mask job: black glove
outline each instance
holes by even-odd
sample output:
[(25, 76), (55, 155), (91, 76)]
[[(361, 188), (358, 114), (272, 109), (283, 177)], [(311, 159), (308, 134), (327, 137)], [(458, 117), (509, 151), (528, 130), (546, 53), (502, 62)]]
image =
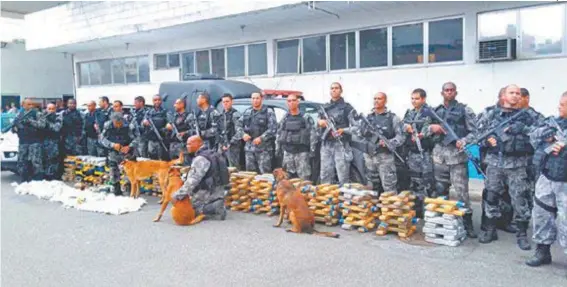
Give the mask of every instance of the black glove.
[(514, 134), (520, 134), (524, 130), (525, 126), (526, 125), (521, 122), (516, 122), (512, 124), (511, 124), (507, 132), (507, 133)]

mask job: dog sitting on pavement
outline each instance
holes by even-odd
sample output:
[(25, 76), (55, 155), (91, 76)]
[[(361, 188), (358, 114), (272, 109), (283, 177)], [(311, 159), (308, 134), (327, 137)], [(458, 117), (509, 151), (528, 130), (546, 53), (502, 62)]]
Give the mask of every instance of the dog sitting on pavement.
[[(168, 182), (167, 187), (164, 191), (162, 196), (163, 200), (160, 211), (157, 216), (153, 221), (156, 222), (160, 221), (161, 218), (171, 199), (171, 195), (182, 187), (184, 183), (181, 177), (181, 168), (177, 166), (173, 166), (169, 169), (168, 178)], [(171, 211), (171, 215), (175, 223), (179, 225), (191, 225), (194, 221), (196, 217), (195, 214), (196, 214), (189, 196), (179, 201), (174, 202)]]

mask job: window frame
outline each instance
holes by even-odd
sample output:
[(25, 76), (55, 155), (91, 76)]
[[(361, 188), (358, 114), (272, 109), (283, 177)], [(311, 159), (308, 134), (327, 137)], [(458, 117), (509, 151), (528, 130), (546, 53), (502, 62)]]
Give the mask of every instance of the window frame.
[[(359, 32), (363, 30), (346, 30), (348, 31), (333, 32), (328, 34), (328, 41), (327, 45), (328, 53), (328, 61), (327, 65), (329, 73), (335, 72), (341, 72), (356, 71), (359, 67)], [(355, 48), (355, 56), (354, 60), (355, 68), (348, 68), (349, 66), (348, 51), (349, 53), (348, 42), (348, 37), (346, 43), (346, 49), (345, 54), (346, 58), (345, 69), (331, 69), (331, 59), (332, 61), (331, 54), (331, 35), (337, 35), (348, 34), (350, 33), (354, 33)]]
[[(246, 58), (245, 67), (245, 78), (260, 78), (265, 77), (269, 75), (269, 67), (268, 63), (269, 59), (268, 54), (269, 53), (268, 48), (268, 42), (266, 41), (258, 41), (256, 42), (252, 42), (244, 44), (245, 46), (245, 60)], [(265, 45), (266, 51), (266, 73), (264, 74), (253, 75), (249, 75), (249, 59), (248, 50), (250, 45), (258, 45), (261, 44)]]
[[(153, 70), (163, 70), (176, 69), (180, 68), (182, 63), (181, 58), (181, 52), (173, 52), (169, 53), (154, 53), (153, 56)], [(170, 66), (170, 55), (178, 55), (179, 59), (179, 66), (175, 67), (176, 66)], [(157, 67), (157, 57), (160, 56), (165, 56), (166, 58), (166, 66), (164, 67)]]
[[(135, 55), (135, 56), (100, 59), (84, 61), (76, 62), (76, 72), (78, 76), (77, 86), (78, 88), (89, 87), (98, 87), (121, 86), (128, 85), (147, 84), (151, 84), (151, 70), (149, 66), (150, 62), (150, 55)], [(112, 83), (108, 84), (91, 84), (90, 64), (95, 62), (99, 63), (104, 61), (110, 61), (110, 67), (111, 79)], [(137, 73), (136, 78), (136, 82), (132, 82), (128, 83), (126, 75), (126, 69), (124, 69), (125, 61), (127, 59), (135, 59), (136, 63), (136, 69)], [(148, 81), (140, 82), (140, 68), (138, 63), (140, 58), (147, 57), (148, 65)], [(115, 83), (114, 80), (115, 78), (113, 66), (113, 61), (121, 60), (122, 68), (123, 66), (122, 73), (124, 82), (120, 83)], [(87, 65), (88, 69), (88, 84), (82, 84), (80, 80), (82, 75), (81, 70), (81, 65)]]
[[(294, 75), (301, 74), (302, 67), (301, 66), (302, 50), (301, 52), (302, 42), (302, 38), (298, 37), (294, 37), (292, 38), (288, 38), (275, 40), (274, 43), (274, 51), (275, 55), (274, 62), (274, 75), (279, 76)], [(289, 73), (279, 73), (278, 70), (278, 57), (279, 53), (278, 48), (277, 46), (278, 42), (289, 41), (291, 40), (298, 40), (298, 47), (297, 68), (297, 72)]]
[[(424, 64), (427, 60), (427, 65), (432, 67), (436, 66), (440, 66), (458, 64), (464, 64), (466, 56), (465, 54), (465, 50), (467, 46), (468, 41), (466, 38), (466, 24), (467, 26), (466, 18), (464, 14), (458, 15), (428, 19), (427, 21), (427, 25), (424, 24), (424, 50), (427, 52), (424, 52)], [(436, 62), (430, 63), (429, 60), (429, 22), (436, 22), (446, 20), (454, 20), (457, 19), (462, 19), (462, 60), (440, 62)], [(425, 48), (427, 42), (427, 50)]]

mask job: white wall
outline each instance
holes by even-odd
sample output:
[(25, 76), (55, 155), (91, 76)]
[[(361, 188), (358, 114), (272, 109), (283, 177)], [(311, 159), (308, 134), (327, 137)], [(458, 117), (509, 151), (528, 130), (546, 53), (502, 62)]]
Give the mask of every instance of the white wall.
[[(367, 111), (372, 101), (372, 94), (378, 91), (384, 91), (389, 94), (389, 107), (400, 115), (410, 106), (409, 93), (415, 88), (419, 87), (428, 90), (430, 104), (439, 104), (441, 99), (439, 93), (443, 82), (454, 81), (458, 85), (460, 101), (465, 102), (478, 113), (483, 107), (494, 104), (499, 88), (513, 82), (529, 89), (532, 94), (532, 103), (535, 108), (547, 114), (556, 112), (557, 101), (561, 93), (567, 89), (564, 79), (567, 74), (567, 58), (552, 58), (536, 60), (520, 60), (490, 64), (476, 64), (476, 17), (478, 12), (488, 11), (531, 4), (523, 2), (440, 2), (438, 4), (413, 2), (397, 8), (391, 8), (379, 14), (371, 13), (342, 13), (340, 21), (333, 17), (310, 19), (286, 23), (286, 25), (265, 25), (260, 28), (246, 30), (242, 33), (231, 33), (203, 34), (200, 38), (179, 39), (173, 37), (171, 41), (162, 41), (152, 44), (131, 44), (128, 50), (112, 48), (95, 50), (76, 54), (75, 61), (82, 61), (145, 54), (150, 54), (151, 84), (125, 86), (95, 87), (81, 87), (77, 89), (77, 97), (81, 103), (102, 95), (113, 95), (128, 102), (138, 95), (144, 95), (148, 97), (157, 92), (159, 84), (163, 81), (177, 81), (179, 77), (177, 70), (153, 71), (153, 54), (207, 48), (260, 41), (268, 41), (268, 77), (244, 78), (240, 80), (252, 82), (261, 88), (296, 89), (303, 91), (308, 99), (323, 101), (328, 100), (328, 87), (332, 81), (339, 81), (343, 84), (346, 99), (361, 111)], [(465, 17), (464, 62), (455, 65), (435, 66), (415, 68), (405, 67), (348, 72), (285, 76), (274, 76), (274, 41), (280, 39), (368, 27), (393, 24), (457, 15), (461, 15)]]

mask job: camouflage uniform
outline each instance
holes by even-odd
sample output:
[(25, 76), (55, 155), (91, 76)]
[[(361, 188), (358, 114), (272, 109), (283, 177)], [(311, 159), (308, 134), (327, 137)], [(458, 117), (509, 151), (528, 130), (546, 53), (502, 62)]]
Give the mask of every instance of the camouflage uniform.
[[(277, 123), (275, 114), (273, 110), (266, 107), (267, 106), (262, 106), (260, 110), (256, 110), (251, 107), (246, 110), (240, 120), (238, 121), (239, 127), (245, 133), (251, 136), (251, 139), (245, 143), (246, 170), (264, 173), (272, 173), (272, 162), (275, 145), (275, 138), (277, 131)], [(260, 145), (255, 145), (253, 142), (256, 137), (260, 137), (262, 141), (261, 141)]]
[(183, 186), (171, 196), (176, 200), (181, 200), (187, 196), (191, 196), (191, 201), (197, 215), (201, 214), (210, 215), (221, 215), (222, 220), (226, 215), (226, 211), (224, 207), (224, 187), (217, 182), (218, 169), (218, 165), (212, 161), (212, 157), (217, 155), (213, 155), (213, 152), (203, 145), (196, 153), (196, 156), (192, 163)]
[(305, 180), (311, 180), (311, 160), (315, 155), (318, 138), (314, 120), (308, 115), (300, 112), (298, 115), (292, 115), (288, 112), (278, 126), (278, 130), (276, 142), (276, 154), (280, 154), (283, 149), (283, 160), (282, 165), (285, 170), (289, 173)]
[(194, 123), (195, 123), (190, 114), (186, 112), (176, 113), (175, 115), (171, 115), (168, 121), (173, 127), (174, 124), (179, 134), (173, 135), (174, 131), (168, 132), (168, 137), (170, 140), (169, 153), (170, 151), (170, 159), (177, 159), (180, 153), (183, 153), (184, 161), (184, 165), (191, 165), (191, 157), (188, 152), (186, 146), (187, 139), (191, 136), (196, 134)]
[[(509, 130), (505, 133), (512, 138), (504, 143), (502, 138), (494, 136), (498, 142), (497, 147), (491, 147), (486, 140), (479, 145), (487, 147), (487, 154), (484, 161), (487, 165), (485, 185), (487, 192), (484, 201), (484, 207), (487, 218), (484, 232), (480, 239), (480, 243), (488, 243), (497, 238), (495, 229), (496, 219), (501, 216), (500, 201), (507, 185), (514, 210), (514, 216), (518, 229), (517, 235), (518, 243), (521, 249), (529, 249), (529, 244), (526, 239), (526, 231), (530, 217), (528, 176), (526, 169), (531, 148), (528, 134), (535, 120), (528, 114), (526, 114), (509, 125)], [(518, 112), (514, 110), (508, 110), (498, 107), (483, 115), (478, 124), (482, 133), (490, 128), (491, 123), (499, 123)]]
[[(143, 139), (147, 140), (148, 146), (148, 158), (155, 160), (167, 160), (168, 154), (150, 124), (150, 125), (144, 127)], [(166, 130), (165, 127), (167, 123), (167, 111), (160, 106), (159, 109), (151, 108), (146, 113), (146, 117), (152, 120), (156, 128), (162, 139), (166, 140), (165, 139)], [(166, 145), (165, 141), (163, 144)]]
[[(322, 136), (321, 152), (320, 183), (332, 183), (336, 175), (340, 184), (342, 184), (350, 182), (350, 167), (353, 157), (353, 152), (350, 143), (351, 139), (349, 134), (353, 134), (355, 124), (356, 110), (341, 97), (340, 99), (335, 102), (332, 100), (323, 106), (328, 116), (334, 120), (336, 129), (343, 129), (344, 133), (342, 137), (342, 143), (332, 136), (330, 131), (325, 134), (326, 128), (320, 128), (319, 131)], [(319, 110), (318, 120), (326, 120), (322, 112)]]
[(83, 119), (82, 137), (86, 139), (86, 154), (90, 156), (98, 156), (98, 134), (94, 127), (94, 123), (96, 123), (96, 117), (97, 119), (96, 111), (92, 113), (87, 111)]
[[(533, 241), (538, 244), (535, 256), (526, 262), (529, 266), (537, 266), (551, 263), (551, 259), (550, 246), (557, 240), (563, 249), (564, 253), (567, 254), (567, 148), (563, 147), (557, 156), (552, 153), (543, 157), (541, 162), (533, 162), (536, 164), (541, 164), (541, 174), (537, 182), (534, 199), (535, 203), (532, 211), (533, 221)], [(534, 148), (538, 149), (544, 149), (550, 144), (544, 141), (556, 133), (555, 127), (548, 125), (542, 125), (531, 132), (530, 136), (531, 142)], [(567, 119), (556, 118), (555, 119), (564, 132), (567, 133)]]
[[(100, 136), (104, 127), (105, 123), (109, 120), (112, 109), (111, 107), (106, 108), (108, 109), (104, 109), (98, 108), (95, 112), (96, 118), (96, 122), (99, 128), (98, 134), (100, 138)], [(96, 145), (97, 149), (97, 155), (100, 157), (107, 157), (108, 153), (108, 150), (98, 144)]]
[(60, 140), (60, 134), (63, 124), (63, 115), (61, 114), (52, 113), (47, 115), (42, 118), (42, 124), (43, 128), (42, 131), (44, 140), (42, 144), (44, 159), (44, 176), (46, 180), (55, 180), (59, 177), (59, 173), (62, 163), (60, 160), (60, 148), (59, 144)]
[[(529, 185), (530, 194), (528, 198), (529, 199), (528, 203), (531, 211), (533, 207), (533, 197), (535, 193), (535, 188), (536, 182), (539, 176), (539, 172), (533, 163), (533, 157), (534, 153), (533, 150), (529, 154), (527, 170)], [(536, 123), (540, 123), (544, 121), (545, 117), (540, 113), (531, 107), (528, 107), (528, 112), (533, 119)]]
[[(242, 143), (242, 137), (244, 133), (238, 123), (241, 119), (241, 115), (238, 111), (233, 108), (231, 108), (228, 112), (223, 109), (222, 114), (221, 112), (218, 125), (220, 137), (219, 152), (224, 153), (226, 156), (231, 167), (235, 167), (239, 170), (241, 169), (240, 162), (240, 158)], [(225, 153), (222, 149), (223, 146), (229, 146), (228, 150)]]
[[(18, 152), (18, 158), (17, 169), (22, 182), (27, 182), (31, 180), (41, 180), (43, 176), (43, 163), (42, 148), (41, 144), (42, 138), (39, 131), (42, 127), (38, 110), (33, 109), (27, 112), (24, 111), (19, 113), (14, 120), (19, 122), (14, 126), (13, 130), (17, 133), (19, 141)], [(32, 113), (22, 121), (18, 120), (28, 113)]]
[(134, 153), (135, 156), (138, 157), (149, 158), (148, 153), (148, 143), (147, 139), (143, 137), (144, 129), (142, 122), (147, 111), (147, 110), (144, 106), (140, 109), (132, 109), (132, 117), (131, 121), (134, 125), (138, 131), (137, 147)]
[(204, 110), (198, 109), (197, 113), (194, 116), (196, 121), (199, 126), (200, 137), (203, 139), (205, 147), (212, 150), (217, 150), (218, 136), (218, 127), (217, 127), (220, 115), (218, 111), (211, 106), (210, 106)]
[(63, 125), (61, 131), (62, 136), (64, 144), (64, 151), (65, 155), (81, 155), (83, 154), (82, 150), (83, 118), (79, 111), (67, 109), (62, 113), (63, 119)]

